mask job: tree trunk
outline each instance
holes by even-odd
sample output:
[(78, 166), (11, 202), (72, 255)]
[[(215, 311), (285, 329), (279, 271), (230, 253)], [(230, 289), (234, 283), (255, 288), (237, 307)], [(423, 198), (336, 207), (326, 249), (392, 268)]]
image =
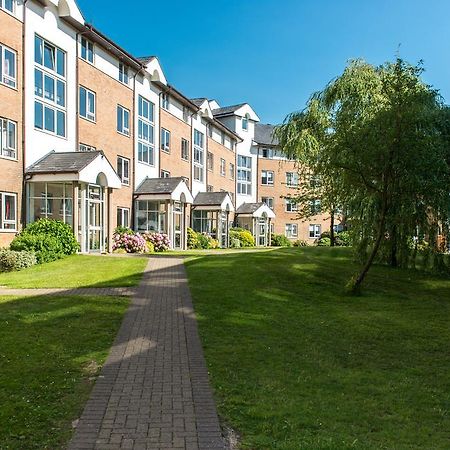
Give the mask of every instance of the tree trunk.
[(395, 268), (398, 267), (398, 250), (397, 231), (397, 227), (394, 225), (392, 229), (392, 233), (390, 237), (391, 238), (390, 255), (389, 261), (390, 265), (390, 266)]
[(330, 246), (333, 247), (335, 246), (335, 237), (334, 226), (335, 218), (334, 209), (331, 210), (330, 219)]

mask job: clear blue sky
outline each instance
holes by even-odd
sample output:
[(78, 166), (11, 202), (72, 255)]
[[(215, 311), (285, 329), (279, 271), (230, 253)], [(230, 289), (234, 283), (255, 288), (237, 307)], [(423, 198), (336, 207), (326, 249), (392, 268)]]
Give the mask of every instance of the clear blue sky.
[(128, 2), (113, 0), (77, 0), (87, 22), (91, 23), (135, 56), (152, 55), (158, 56), (169, 82), (189, 97), (205, 97), (217, 99), (221, 105), (249, 102), (264, 122), (277, 124), (290, 112), (303, 108), (311, 93), (322, 88), (331, 79), (341, 73), (348, 59), (361, 57), (376, 65), (395, 57), (400, 43), (400, 56), (413, 63), (423, 58), (426, 71), (424, 79), (439, 89), (446, 100), (450, 100), (450, 0), (205, 0), (189, 1), (175, 0)]

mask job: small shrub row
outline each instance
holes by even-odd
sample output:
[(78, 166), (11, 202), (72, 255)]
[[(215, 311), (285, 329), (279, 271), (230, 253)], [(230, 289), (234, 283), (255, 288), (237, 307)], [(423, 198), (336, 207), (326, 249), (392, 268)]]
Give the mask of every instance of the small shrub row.
[(75, 253), (79, 250), (79, 246), (71, 227), (60, 220), (41, 219), (33, 223), (27, 225), (14, 239), (10, 245), (10, 249), (18, 252), (25, 251), (34, 253), (38, 264), (53, 261)]
[[(344, 247), (351, 246), (351, 234), (347, 231), (342, 231), (335, 234), (335, 246), (340, 246)], [(329, 231), (327, 231), (322, 233), (320, 237), (316, 243), (319, 246), (331, 246), (331, 236)]]
[(170, 246), (170, 240), (166, 234), (153, 232), (137, 233), (129, 228), (123, 227), (118, 227), (114, 230), (113, 239), (113, 251), (117, 252), (136, 253), (146, 253), (161, 252), (169, 250)]
[(188, 249), (214, 249), (219, 247), (219, 242), (215, 239), (208, 235), (195, 231), (191, 228), (187, 228), (187, 245)]
[(272, 234), (271, 237), (271, 246), (286, 247), (291, 247), (292, 243), (285, 235), (281, 234)]
[(255, 241), (253, 236), (251, 232), (242, 228), (231, 228), (229, 234), (230, 248), (251, 247), (255, 247)]
[(37, 263), (36, 256), (33, 252), (25, 251), (17, 251), (6, 249), (0, 249), (0, 272), (4, 272), (17, 271), (33, 266)]

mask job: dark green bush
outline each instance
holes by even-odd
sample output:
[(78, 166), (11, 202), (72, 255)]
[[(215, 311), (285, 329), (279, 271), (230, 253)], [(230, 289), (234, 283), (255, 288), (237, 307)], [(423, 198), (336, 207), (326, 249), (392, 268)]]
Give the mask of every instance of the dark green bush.
[(331, 241), (330, 237), (320, 237), (317, 242), (317, 245), (320, 246), (331, 246)]
[(27, 251), (34, 252), (38, 263), (40, 264), (62, 258), (67, 255), (74, 254), (79, 250), (79, 246), (71, 227), (63, 222), (47, 219), (41, 219), (36, 222), (27, 225), (24, 229), (12, 242), (10, 246), (11, 250), (20, 251)]
[(292, 246), (291, 242), (287, 237), (282, 234), (272, 234), (271, 237), (271, 246), (288, 247)]
[(17, 251), (5, 249), (0, 249), (0, 272), (18, 271), (32, 266), (36, 264), (36, 256), (33, 252), (25, 251)]
[(344, 247), (353, 245), (352, 244), (350, 232), (346, 231), (340, 231), (342, 232), (338, 232), (335, 236), (335, 245), (338, 246), (344, 246)]

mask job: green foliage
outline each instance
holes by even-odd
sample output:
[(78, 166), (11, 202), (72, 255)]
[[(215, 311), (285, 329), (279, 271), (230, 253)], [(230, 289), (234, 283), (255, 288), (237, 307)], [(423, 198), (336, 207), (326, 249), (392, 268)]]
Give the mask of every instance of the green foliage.
[(241, 248), (241, 241), (239, 239), (235, 238), (230, 238), (230, 248)]
[(291, 242), (285, 235), (281, 234), (272, 234), (271, 237), (271, 246), (284, 247), (288, 247), (293, 246)]
[(230, 230), (229, 234), (230, 244), (232, 240), (239, 240), (240, 244), (240, 247), (254, 247), (255, 245), (255, 241), (253, 236), (250, 231), (246, 230), (245, 229), (236, 227), (231, 229)]
[(293, 246), (296, 247), (307, 247), (308, 245), (308, 243), (304, 240), (297, 240), (293, 242)]
[(33, 252), (25, 251), (17, 251), (5, 249), (0, 249), (0, 272), (4, 272), (17, 271), (30, 267), (37, 263), (36, 256)]
[(342, 246), (346, 247), (352, 245), (352, 241), (350, 232), (348, 231), (342, 231), (335, 234), (335, 245), (338, 246)]
[(196, 232), (193, 229), (189, 228), (187, 230), (187, 243), (188, 249), (214, 249), (219, 247), (219, 242), (208, 235), (202, 233)]
[(115, 227), (114, 234), (121, 235), (125, 235), (123, 234), (130, 235), (134, 235), (136, 234), (131, 228), (122, 226)]
[(187, 230), (187, 248), (190, 249), (198, 249), (199, 247), (198, 237), (198, 233), (193, 230), (192, 228), (188, 227)]
[(11, 243), (10, 248), (17, 251), (29, 251), (35, 253), (38, 264), (56, 260), (75, 253), (79, 250), (79, 246), (71, 227), (63, 222), (58, 220), (41, 219), (26, 226)]
[(329, 237), (320, 237), (317, 241), (317, 246), (331, 246), (331, 238)]

